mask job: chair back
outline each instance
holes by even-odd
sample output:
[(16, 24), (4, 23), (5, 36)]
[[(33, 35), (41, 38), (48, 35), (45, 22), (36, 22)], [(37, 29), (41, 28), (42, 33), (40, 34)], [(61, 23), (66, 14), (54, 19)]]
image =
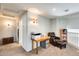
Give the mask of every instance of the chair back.
[(55, 33), (53, 32), (49, 32), (48, 35), (48, 36), (52, 37), (55, 37)]

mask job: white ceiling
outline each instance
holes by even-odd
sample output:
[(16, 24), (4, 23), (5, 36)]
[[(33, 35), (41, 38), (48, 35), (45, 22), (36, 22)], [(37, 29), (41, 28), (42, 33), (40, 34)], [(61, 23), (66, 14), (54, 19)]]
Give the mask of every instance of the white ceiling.
[[(5, 4), (1, 4), (2, 8), (1, 6), (2, 10), (1, 12), (8, 14), (10, 14), (12, 16), (18, 16), (24, 11), (30, 8), (35, 8), (41, 12), (42, 14), (42, 15), (50, 17), (58, 16), (62, 16), (72, 14), (78, 12), (79, 12), (79, 4), (77, 3), (34, 3), (36, 4), (32, 3), (24, 3), (26, 4), (22, 3), (15, 3), (17, 4), (13, 3), (3, 3)], [(63, 10), (65, 10), (67, 9), (70, 11), (66, 12)], [(51, 9), (56, 8), (56, 10), (54, 11)]]

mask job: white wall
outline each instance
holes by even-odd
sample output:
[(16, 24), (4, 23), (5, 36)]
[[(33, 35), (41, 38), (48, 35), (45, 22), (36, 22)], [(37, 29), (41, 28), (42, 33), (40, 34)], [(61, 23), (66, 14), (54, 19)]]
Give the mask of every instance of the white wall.
[(50, 25), (51, 23), (51, 29), (50, 27), (51, 31), (51, 32), (55, 32), (56, 34), (56, 22), (57, 24), (56, 19), (51, 19), (50, 22), (51, 20)]
[(19, 42), (22, 46), (23, 45), (22, 41), (23, 35), (23, 28), (22, 21), (22, 17), (19, 22)]
[(79, 15), (78, 17), (74, 16), (75, 17), (69, 17), (68, 19), (67, 28), (74, 29), (79, 29)]
[(19, 22), (19, 42), (26, 51), (28, 51), (28, 43), (27, 45), (28, 41), (28, 21), (27, 16), (27, 12), (25, 12), (22, 16)]
[[(17, 21), (13, 19), (4, 18), (0, 17), (0, 45), (2, 42), (2, 38), (9, 37), (14, 37), (15, 40), (13, 41), (16, 41), (16, 31), (17, 25)], [(9, 27), (8, 25), (9, 23)]]
[(52, 31), (51, 29), (51, 31), (56, 33), (57, 36), (60, 36), (60, 31), (59, 33), (60, 29), (65, 28), (66, 28), (67, 24), (67, 19), (64, 17), (58, 17), (60, 18), (52, 19), (51, 24)]

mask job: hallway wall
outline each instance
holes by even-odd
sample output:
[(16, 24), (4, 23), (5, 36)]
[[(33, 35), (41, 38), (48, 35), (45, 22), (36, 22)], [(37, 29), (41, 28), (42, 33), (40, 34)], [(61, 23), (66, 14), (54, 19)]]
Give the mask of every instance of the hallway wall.
[(17, 25), (17, 20), (5, 18), (0, 17), (0, 45), (2, 42), (2, 38), (9, 37), (14, 37), (15, 40), (13, 41), (16, 41), (16, 33), (17, 29), (16, 31)]

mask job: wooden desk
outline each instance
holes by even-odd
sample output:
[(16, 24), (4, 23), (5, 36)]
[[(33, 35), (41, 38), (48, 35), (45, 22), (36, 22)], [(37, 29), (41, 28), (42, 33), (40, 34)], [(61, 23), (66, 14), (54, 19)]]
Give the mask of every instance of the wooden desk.
[(32, 51), (33, 49), (33, 41), (37, 42), (36, 43), (36, 54), (38, 54), (38, 42), (40, 42), (44, 41), (49, 40), (50, 37), (46, 36), (42, 36), (44, 37), (36, 38), (37, 39), (32, 39)]

